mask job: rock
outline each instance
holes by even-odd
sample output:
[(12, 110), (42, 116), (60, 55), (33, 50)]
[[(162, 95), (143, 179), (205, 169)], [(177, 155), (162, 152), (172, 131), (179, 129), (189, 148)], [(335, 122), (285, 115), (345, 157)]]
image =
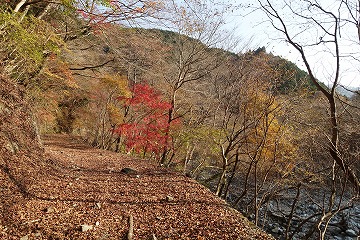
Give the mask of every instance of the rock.
[(26, 235), (22, 237), (21, 236), (20, 240), (28, 240), (29, 239), (29, 235)]
[(308, 218), (309, 214), (305, 212), (304, 214), (304, 211), (301, 215), (303, 219), (304, 217), (304, 219)]
[(101, 209), (101, 203), (97, 202), (96, 204), (95, 202), (95, 208), (97, 209)]
[(340, 227), (330, 226), (329, 226), (327, 230), (327, 233), (333, 236), (337, 236), (337, 235), (341, 234), (342, 231)]
[(52, 213), (55, 212), (56, 209), (53, 207), (47, 207), (49, 208), (46, 208), (45, 207), (44, 212), (48, 213)]
[(273, 227), (275, 228), (271, 229), (271, 232), (276, 234), (280, 233), (280, 228), (278, 227)]
[(166, 196), (166, 201), (169, 202), (173, 202), (174, 200), (175, 199), (171, 196), (170, 195)]
[(357, 237), (359, 235), (357, 234), (356, 233), (353, 229), (347, 229), (345, 232), (347, 236), (353, 237)]
[(137, 171), (131, 168), (122, 168), (120, 172), (125, 174), (132, 175), (136, 175), (139, 173)]
[(343, 237), (339, 236), (333, 236), (333, 239), (336, 240), (343, 240)]
[(347, 222), (349, 229), (351, 229), (355, 231), (355, 232), (360, 231), (360, 218), (351, 218), (353, 219), (348, 219), (348, 224)]
[(315, 211), (319, 210), (318, 209), (318, 206), (315, 204), (313, 204), (309, 206), (309, 209)]
[(294, 238), (297, 239), (304, 239), (306, 235), (306, 233), (301, 232), (295, 235), (299, 238)]
[(85, 232), (93, 229), (93, 226), (91, 225), (83, 224), (85, 225), (80, 225), (82, 233), (83, 232)]
[(4, 104), (0, 103), (0, 114), (10, 114), (11, 113), (11, 109), (7, 108)]
[(346, 237), (342, 239), (344, 240), (357, 240), (357, 237), (353, 237), (345, 236)]
[(13, 154), (16, 154), (19, 150), (19, 146), (14, 142), (10, 142), (6, 144), (5, 145), (5, 149), (6, 149)]

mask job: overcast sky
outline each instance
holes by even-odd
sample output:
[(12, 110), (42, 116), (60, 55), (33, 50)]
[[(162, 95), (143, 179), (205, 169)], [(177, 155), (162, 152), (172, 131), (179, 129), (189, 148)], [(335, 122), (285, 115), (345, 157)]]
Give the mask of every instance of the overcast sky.
[[(291, 46), (281, 39), (282, 35), (271, 26), (266, 15), (260, 10), (255, 10), (257, 6), (257, 1), (243, 0), (237, 0), (237, 2), (250, 7), (240, 8), (231, 15), (228, 15), (227, 19), (229, 28), (236, 27), (236, 33), (246, 40), (252, 38), (253, 40), (250, 48), (255, 48), (265, 46), (267, 51), (285, 58), (295, 63), (301, 68), (305, 69), (304, 65), (297, 51)], [(324, 53), (324, 50), (317, 47), (307, 50), (310, 62), (317, 78), (326, 83), (335, 73), (334, 60), (331, 55)], [(341, 65), (341, 73), (340, 80), (342, 85), (353, 87), (360, 87), (360, 81), (358, 77), (360, 74), (360, 62), (356, 60), (354, 61), (342, 60)], [(360, 43), (350, 43), (345, 40), (340, 50), (345, 54), (350, 54), (355, 58), (360, 59)], [(300, 28), (299, 20), (289, 14), (281, 8), (280, 9), (284, 14), (284, 20), (291, 24), (292, 29)], [(315, 28), (302, 32), (302, 37), (298, 40), (305, 42), (314, 37), (318, 32)], [(342, 34), (346, 36), (341, 39), (344, 39), (347, 37), (356, 38), (356, 28), (352, 29), (345, 29)], [(331, 8), (335, 6), (339, 1), (322, 0), (327, 7)], [(275, 0), (273, 2), (280, 2), (283, 0)]]

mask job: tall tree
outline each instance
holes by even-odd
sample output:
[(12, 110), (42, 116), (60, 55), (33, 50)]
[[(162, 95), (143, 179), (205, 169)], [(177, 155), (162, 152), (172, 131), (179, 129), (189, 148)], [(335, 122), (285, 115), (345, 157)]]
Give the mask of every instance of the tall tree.
[[(345, 60), (343, 56), (347, 53), (343, 44), (343, 40), (350, 41), (355, 39), (343, 39), (342, 30), (347, 31), (349, 22), (345, 16), (350, 12), (358, 10), (356, 9), (351, 9), (352, 5), (344, 3), (348, 1), (342, 1), (334, 2), (333, 5), (322, 4), (317, 1), (305, 0), (294, 5), (288, 1), (282, 1), (278, 6), (273, 2), (268, 0), (264, 1), (259, 0), (260, 7), (267, 15), (273, 27), (281, 33), (282, 33), (285, 39), (300, 55), (306, 68), (310, 78), (313, 83), (317, 88), (327, 99), (329, 108), (329, 125), (330, 123), (328, 150), (332, 158), (350, 180), (358, 193), (360, 193), (360, 183), (358, 177), (348, 161), (342, 157), (341, 149), (339, 140), (340, 130), (338, 116), (338, 109), (336, 99), (336, 90), (340, 82), (343, 64)], [(323, 51), (328, 54), (329, 66), (319, 66), (314, 64), (310, 56), (314, 51)], [(315, 67), (324, 67), (328, 72), (333, 71), (327, 76), (330, 87), (326, 87), (317, 80), (322, 77), (316, 75)], [(298, 26), (296, 27), (285, 20), (288, 19), (290, 14), (293, 18)], [(350, 57), (356, 57), (356, 55), (350, 55)], [(355, 35), (349, 34), (350, 37)]]
[[(163, 79), (164, 79), (168, 97), (172, 106), (169, 110), (168, 121), (170, 123), (190, 111), (191, 106), (187, 103), (182, 103), (179, 101), (179, 93), (188, 87), (193, 89), (193, 85), (199, 84), (208, 77), (212, 71), (221, 65), (222, 61), (221, 55), (225, 56), (224, 52), (214, 48), (221, 47), (221, 43), (228, 42), (230, 34), (222, 30), (224, 23), (223, 17), (227, 10), (224, 6), (216, 5), (211, 5), (211, 2), (205, 0), (201, 1), (187, 0), (178, 2), (174, 1), (166, 6), (169, 13), (169, 17), (170, 21), (167, 21), (167, 27), (177, 34), (172, 33), (168, 34), (167, 39), (172, 50), (171, 54), (168, 58), (172, 64), (163, 70)], [(164, 149), (162, 160), (162, 164), (173, 157), (167, 158), (169, 151)]]
[[(334, 216), (346, 208), (360, 193), (359, 173), (356, 169), (357, 154), (349, 148), (347, 137), (351, 136), (353, 130), (343, 121), (344, 115), (341, 111), (351, 106), (344, 107), (344, 100), (338, 95), (337, 90), (341, 80), (355, 70), (349, 63), (358, 64), (359, 51), (357, 30), (354, 26), (354, 17), (358, 10), (358, 3), (354, 1), (330, 1), (332, 2), (306, 0), (297, 2), (283, 1), (258, 0), (260, 7), (268, 17), (270, 23), (278, 32), (282, 38), (295, 49), (303, 61), (311, 82), (315, 86), (319, 93), (311, 100), (314, 104), (315, 101), (322, 102), (323, 111), (317, 112), (325, 121), (315, 123), (318, 129), (323, 129), (323, 131), (317, 131), (318, 135), (314, 136), (315, 142), (322, 142), (317, 154), (324, 157), (317, 162), (313, 172), (322, 171), (328, 175), (323, 175), (328, 186), (322, 190), (328, 194), (322, 198), (321, 211), (317, 211), (314, 215), (302, 220), (293, 233), (285, 233), (288, 239), (293, 238), (295, 233), (305, 225), (311, 223), (305, 237), (307, 240), (316, 233), (319, 239), (324, 239), (330, 222)], [(288, 231), (292, 219), (288, 218)], [(351, 182), (352, 189), (347, 186), (347, 182)], [(294, 207), (299, 199), (295, 196)], [(328, 87), (319, 81), (319, 79), (327, 83)], [(326, 101), (319, 101), (322, 97)], [(300, 194), (300, 185), (297, 190)], [(348, 195), (345, 199), (344, 192)], [(352, 111), (346, 110), (347, 114)], [(319, 150), (326, 149), (327, 151)]]

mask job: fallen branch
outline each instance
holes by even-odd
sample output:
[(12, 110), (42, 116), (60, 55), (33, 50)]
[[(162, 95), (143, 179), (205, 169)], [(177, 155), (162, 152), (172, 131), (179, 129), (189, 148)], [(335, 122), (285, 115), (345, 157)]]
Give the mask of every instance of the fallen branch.
[(129, 229), (127, 237), (128, 240), (132, 240), (133, 238), (133, 217), (134, 216), (130, 215), (129, 220)]
[(41, 219), (36, 219), (34, 220), (33, 220), (22, 223), (24, 225), (34, 223), (41, 221)]

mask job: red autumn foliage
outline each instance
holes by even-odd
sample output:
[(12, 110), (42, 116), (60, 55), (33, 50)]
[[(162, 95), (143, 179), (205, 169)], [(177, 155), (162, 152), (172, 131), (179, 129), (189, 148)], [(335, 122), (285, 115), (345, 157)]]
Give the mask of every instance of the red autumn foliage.
[[(158, 157), (164, 148), (172, 148), (172, 142), (169, 135), (170, 127), (168, 120), (169, 111), (172, 107), (172, 105), (162, 99), (161, 94), (147, 84), (135, 84), (132, 93), (132, 97), (128, 98), (124, 97), (119, 97), (118, 100), (123, 102), (123, 106), (130, 109), (132, 113), (131, 118), (132, 120), (119, 125), (115, 132), (122, 137), (127, 151), (133, 150), (138, 153), (142, 152), (145, 154), (148, 152), (154, 153)], [(171, 123), (171, 125), (177, 124), (179, 123)]]

